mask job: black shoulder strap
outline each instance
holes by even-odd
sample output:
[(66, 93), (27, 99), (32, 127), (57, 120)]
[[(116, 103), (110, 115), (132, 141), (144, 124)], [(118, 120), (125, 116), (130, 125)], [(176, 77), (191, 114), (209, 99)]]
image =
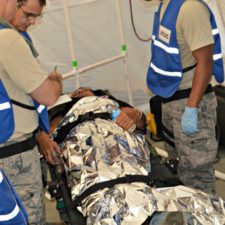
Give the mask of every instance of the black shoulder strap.
[(35, 106), (30, 106), (17, 101), (12, 99), (10, 99), (12, 104), (13, 104), (26, 109), (29, 110), (37, 110), (33, 107)]
[(58, 136), (54, 137), (54, 141), (55, 141), (59, 144), (61, 144), (68, 134), (70, 130), (76, 126), (77, 125), (83, 122), (88, 121), (95, 120), (93, 119), (100, 118), (105, 119), (107, 120), (111, 118), (109, 113), (97, 113), (89, 112), (79, 116), (77, 120), (62, 127), (57, 131), (57, 135)]

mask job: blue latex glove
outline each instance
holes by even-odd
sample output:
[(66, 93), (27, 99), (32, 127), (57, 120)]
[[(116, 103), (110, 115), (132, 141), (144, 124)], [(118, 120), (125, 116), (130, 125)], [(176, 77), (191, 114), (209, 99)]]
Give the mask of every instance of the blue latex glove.
[(116, 119), (119, 115), (121, 111), (120, 109), (116, 109), (112, 111), (112, 119), (113, 121), (116, 120)]
[(186, 107), (181, 119), (181, 126), (184, 134), (190, 134), (198, 132), (199, 130), (197, 126), (198, 122), (198, 109), (196, 108), (191, 108), (187, 106)]

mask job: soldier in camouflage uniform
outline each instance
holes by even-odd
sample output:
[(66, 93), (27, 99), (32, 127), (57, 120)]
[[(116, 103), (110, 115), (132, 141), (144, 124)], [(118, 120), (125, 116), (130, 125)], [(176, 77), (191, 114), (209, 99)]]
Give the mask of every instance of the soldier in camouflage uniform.
[(218, 145), (216, 139), (215, 131), (216, 121), (216, 109), (217, 105), (215, 96), (211, 84), (211, 79), (213, 74), (219, 83), (224, 82), (224, 74), (219, 33), (216, 25), (214, 16), (210, 9), (204, 1), (194, 0), (179, 1), (173, 0), (165, 0), (160, 3), (158, 11), (155, 15), (153, 34), (152, 55), (147, 78), (147, 82), (149, 87), (153, 93), (161, 97), (162, 105), (162, 126), (165, 146), (169, 154), (169, 158), (179, 158), (178, 171), (178, 176), (184, 185), (202, 190), (211, 193), (215, 193), (215, 182), (213, 166), (215, 159)]
[(179, 158), (178, 171), (178, 175), (181, 181), (186, 185), (190, 187), (196, 188), (208, 192), (215, 192), (215, 182), (213, 166), (214, 161), (216, 156), (218, 143), (217, 142), (215, 133), (216, 119), (216, 110), (217, 103), (216, 98), (214, 93), (209, 93), (204, 95), (201, 102), (199, 106), (198, 121), (198, 127), (199, 131), (197, 136), (196, 133), (188, 135), (188, 136), (183, 133), (180, 124), (180, 119), (184, 110), (187, 99), (178, 100), (162, 104), (162, 121), (163, 125), (167, 128), (173, 133), (172, 137), (165, 132), (164, 133), (168, 138), (170, 140), (175, 144), (176, 148), (165, 142), (165, 145), (168, 152), (170, 158)]
[[(35, 57), (36, 52), (32, 44), (20, 34), (8, 21), (12, 21), (16, 8), (16, 0), (14, 2), (15, 10), (7, 4), (13, 4), (13, 1), (0, 1), (0, 29), (0, 46), (1, 50), (0, 55), (0, 109), (0, 122), (1, 126), (0, 137), (0, 167), (2, 167), (14, 186), (20, 197), (28, 214), (29, 225), (45, 225), (44, 201), (43, 188), (41, 176), (40, 159), (35, 138), (36, 129), (40, 126), (39, 121), (44, 118), (39, 117), (40, 112), (34, 109), (34, 100), (38, 103), (47, 106), (54, 104), (57, 100), (62, 90), (61, 74), (55, 71), (47, 75), (40, 66)], [(20, 13), (22, 19), (29, 25), (34, 22), (36, 17), (40, 15), (44, 5), (39, 5), (45, 0), (29, 0), (29, 5), (27, 1), (20, 1), (17, 9)], [(7, 16), (5, 11), (10, 9), (12, 14), (11, 17)], [(40, 111), (44, 107), (39, 107)], [(49, 120), (46, 118), (45, 122)]]

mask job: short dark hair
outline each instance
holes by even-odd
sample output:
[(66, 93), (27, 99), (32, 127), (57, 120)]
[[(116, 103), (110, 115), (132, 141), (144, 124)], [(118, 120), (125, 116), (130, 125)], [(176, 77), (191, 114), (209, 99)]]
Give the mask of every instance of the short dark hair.
[[(28, 0), (17, 0), (18, 7), (19, 7), (26, 3)], [(37, 0), (42, 8), (43, 7), (46, 5), (46, 0)]]

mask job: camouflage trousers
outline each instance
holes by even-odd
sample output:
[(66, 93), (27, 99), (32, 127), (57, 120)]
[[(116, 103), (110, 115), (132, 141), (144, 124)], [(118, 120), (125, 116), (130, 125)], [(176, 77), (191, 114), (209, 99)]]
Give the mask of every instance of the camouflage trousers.
[(198, 126), (199, 132), (193, 134), (187, 135), (182, 132), (181, 125), (181, 118), (184, 111), (187, 99), (178, 100), (162, 104), (162, 123), (172, 134), (172, 136), (168, 137), (175, 145), (174, 147), (165, 142), (165, 147), (168, 152), (170, 158), (179, 158), (178, 171), (178, 176), (185, 186), (199, 189), (208, 193), (215, 194), (215, 181), (213, 165), (216, 157), (218, 144), (215, 133), (216, 119), (216, 113), (217, 101), (214, 93), (209, 93), (204, 95), (199, 107), (198, 118)]
[(0, 168), (2, 168), (12, 183), (16, 191), (21, 199), (29, 218), (29, 225), (45, 225), (44, 196), (44, 192), (42, 182), (42, 177), (41, 172), (39, 155), (37, 147), (33, 149), (23, 153), (12, 156), (6, 158), (0, 159)]

